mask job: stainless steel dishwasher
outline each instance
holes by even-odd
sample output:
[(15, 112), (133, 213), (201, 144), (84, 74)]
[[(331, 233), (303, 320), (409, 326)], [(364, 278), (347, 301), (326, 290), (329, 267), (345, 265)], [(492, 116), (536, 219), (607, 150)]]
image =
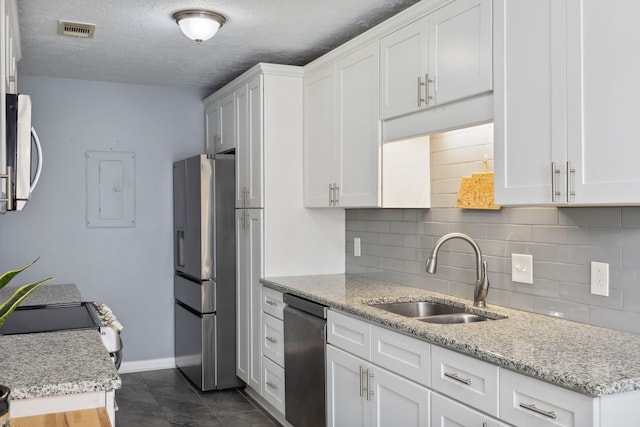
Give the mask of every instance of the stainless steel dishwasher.
[(286, 420), (296, 427), (324, 427), (326, 423), (325, 368), (326, 306), (289, 294), (284, 294), (284, 325), (285, 393), (285, 412)]

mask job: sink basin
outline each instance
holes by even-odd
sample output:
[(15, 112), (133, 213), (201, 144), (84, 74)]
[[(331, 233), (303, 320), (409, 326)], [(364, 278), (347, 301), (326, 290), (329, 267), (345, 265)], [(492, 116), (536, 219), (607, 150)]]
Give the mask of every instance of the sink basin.
[(451, 314), (464, 314), (464, 308), (456, 307), (449, 305), (435, 302), (421, 301), (416, 301), (412, 302), (400, 302), (376, 304), (370, 304), (370, 306), (393, 313), (413, 318), (420, 318), (429, 316)]
[(430, 316), (419, 319), (421, 321), (430, 323), (447, 324), (469, 323), (490, 320), (489, 318), (475, 314), (463, 312), (454, 313), (446, 314)]

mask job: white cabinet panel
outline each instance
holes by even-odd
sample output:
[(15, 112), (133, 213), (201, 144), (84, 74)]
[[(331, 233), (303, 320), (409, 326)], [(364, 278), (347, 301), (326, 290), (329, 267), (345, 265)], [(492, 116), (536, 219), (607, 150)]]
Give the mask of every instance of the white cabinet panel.
[(235, 98), (235, 93), (233, 92), (219, 100), (219, 126), (220, 136), (215, 151), (216, 153), (229, 151), (236, 147), (236, 121)]
[(497, 427), (502, 425), (496, 420), (491, 418), (485, 414), (481, 413), (453, 400), (447, 398), (436, 393), (431, 392), (431, 427), (463, 427), (467, 426), (490, 427)]
[(264, 207), (263, 202), (263, 108), (262, 75), (258, 75), (235, 91), (236, 95), (237, 142), (236, 153), (236, 208), (257, 208)]
[(278, 319), (283, 320), (283, 311), (285, 305), (283, 301), (283, 294), (275, 290), (263, 286), (262, 299), (263, 297), (262, 308), (263, 311)]
[(275, 318), (263, 312), (262, 317), (263, 343), (263, 355), (267, 357), (280, 366), (284, 366), (284, 342), (283, 321)]
[(431, 345), (427, 342), (406, 336), (390, 330), (375, 326), (371, 326), (371, 361), (382, 367), (394, 372), (420, 384), (430, 386), (430, 370), (431, 372), (430, 359)]
[(428, 57), (428, 19), (425, 17), (396, 31), (380, 40), (381, 61), (380, 74), (380, 116), (384, 119), (410, 113), (426, 107), (428, 101), (424, 97), (424, 79), (428, 69), (427, 65)]
[(362, 395), (363, 380), (362, 375), (363, 361), (328, 344), (326, 351), (327, 363), (326, 374), (327, 382), (326, 386), (327, 392), (327, 423), (329, 427), (346, 427), (370, 426), (370, 414), (367, 401)]
[(339, 151), (333, 161), (339, 166), (339, 176), (333, 180), (339, 184), (338, 196), (335, 202), (336, 206), (359, 207), (379, 206), (381, 202), (381, 126), (378, 113), (379, 97), (378, 83), (379, 79), (379, 52), (378, 43), (374, 42), (338, 60), (336, 66), (336, 73), (338, 93), (338, 143)]
[(495, 365), (437, 346), (432, 346), (431, 353), (431, 388), (494, 416), (498, 416), (498, 374), (499, 368)]
[(320, 68), (312, 71), (305, 75), (304, 80), (304, 203), (305, 207), (329, 207), (332, 196), (331, 191), (336, 169), (333, 164), (336, 148), (335, 122), (336, 118), (335, 83), (335, 71), (334, 64)]
[(590, 426), (598, 422), (598, 400), (533, 378), (503, 369), (500, 373), (500, 419), (517, 425), (556, 426)]
[(284, 369), (276, 364), (268, 358), (265, 357), (263, 361), (264, 370), (263, 375), (264, 379), (262, 391), (262, 396), (281, 413), (285, 413), (285, 392)]
[(429, 390), (419, 385), (383, 369), (371, 368), (371, 376), (368, 387), (373, 391), (372, 401), (373, 405), (372, 425), (376, 427), (396, 426), (415, 427), (429, 427)]
[(434, 104), (441, 104), (458, 100), (492, 90), (492, 0), (458, 0), (428, 15), (429, 25), (428, 43), (429, 61), (429, 74), (433, 80)]
[(327, 342), (367, 360), (371, 358), (371, 326), (369, 323), (329, 310), (327, 314)]
[(211, 100), (205, 107), (205, 153), (212, 155), (216, 153), (216, 148), (219, 144), (220, 136), (219, 109), (219, 105), (217, 100)]
[(262, 247), (263, 243), (262, 210), (258, 209), (241, 209), (236, 211), (237, 273), (236, 279), (237, 291), (237, 362), (236, 367), (237, 375), (257, 392), (261, 391), (262, 357), (262, 338), (261, 334), (262, 308), (262, 286), (258, 281), (263, 275), (263, 268)]

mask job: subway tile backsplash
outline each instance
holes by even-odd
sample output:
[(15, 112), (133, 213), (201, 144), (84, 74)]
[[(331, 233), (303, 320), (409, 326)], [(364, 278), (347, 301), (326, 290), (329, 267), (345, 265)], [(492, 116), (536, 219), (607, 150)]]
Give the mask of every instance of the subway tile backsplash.
[[(389, 210), (378, 209), (348, 210), (346, 226), (347, 273), (391, 281), (460, 297), (472, 299), (475, 276), (475, 260), (472, 249), (465, 242), (454, 240), (445, 243), (438, 258), (438, 268), (435, 276), (424, 272), (424, 264), (437, 238), (449, 232), (464, 232), (475, 238), (488, 262), (491, 286), (487, 300), (491, 303), (640, 334), (640, 227), (631, 229), (630, 225), (640, 225), (640, 210), (634, 207), (608, 208), (559, 208), (504, 208), (493, 216), (480, 212), (448, 208)], [(610, 263), (610, 295), (606, 297), (590, 294), (590, 261)], [(534, 285), (511, 282), (511, 253), (532, 254)], [(353, 257), (353, 237), (362, 238), (362, 257)], [(486, 220), (500, 218), (501, 222)]]
[[(475, 260), (471, 247), (465, 242), (454, 240), (445, 243), (439, 256), (437, 273), (431, 276), (425, 272), (424, 265), (436, 239), (449, 232), (463, 232), (475, 238), (488, 262), (491, 285), (488, 297), (488, 304), (496, 304), (640, 334), (640, 207), (563, 208), (545, 207), (504, 208), (496, 211), (455, 209), (460, 178), (483, 171), (483, 160), (486, 154), (488, 171), (493, 169), (493, 129), (491, 124), (431, 136), (432, 209), (371, 209), (347, 210), (346, 232), (347, 272), (471, 299), (475, 277)], [(592, 295), (590, 291), (590, 261), (607, 262), (610, 266), (610, 293), (608, 297)], [(534, 284), (511, 282), (511, 257), (513, 253), (532, 254)], [(353, 257), (353, 240), (356, 236), (361, 238), (363, 256)]]

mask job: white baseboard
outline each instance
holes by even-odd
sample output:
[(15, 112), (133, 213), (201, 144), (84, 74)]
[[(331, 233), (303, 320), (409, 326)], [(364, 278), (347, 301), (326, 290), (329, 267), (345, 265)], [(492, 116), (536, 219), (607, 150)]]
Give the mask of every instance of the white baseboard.
[(168, 357), (166, 358), (155, 359), (136, 361), (126, 362), (122, 362), (122, 363), (118, 372), (122, 374), (123, 373), (128, 373), (146, 371), (165, 369), (175, 368), (176, 366), (174, 357)]

